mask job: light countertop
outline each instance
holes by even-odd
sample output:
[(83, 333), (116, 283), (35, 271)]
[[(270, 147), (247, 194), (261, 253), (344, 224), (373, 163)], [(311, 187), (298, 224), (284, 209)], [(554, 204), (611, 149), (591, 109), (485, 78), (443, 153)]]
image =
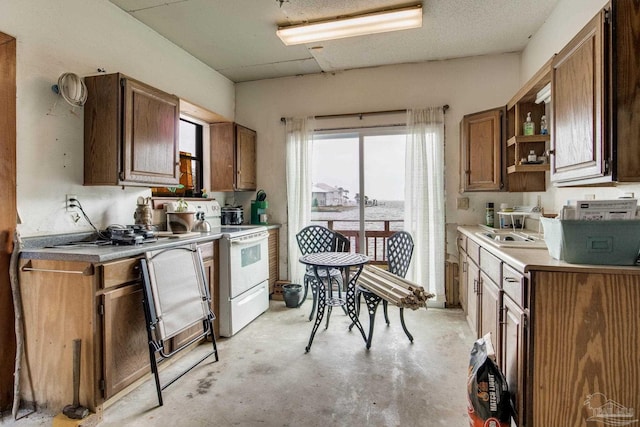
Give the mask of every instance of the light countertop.
[(146, 243), (139, 245), (122, 245), (55, 247), (39, 247), (35, 248), (29, 247), (24, 248), (20, 253), (20, 257), (24, 259), (38, 259), (68, 261), (80, 261), (96, 263), (100, 263), (118, 259), (132, 257), (140, 255), (146, 252), (184, 244), (195, 243), (202, 243), (219, 239), (223, 236), (221, 232), (204, 232), (202, 233), (188, 233), (183, 236), (179, 234), (168, 237), (161, 237), (155, 242)]
[(623, 274), (636, 274), (640, 275), (640, 266), (609, 265), (596, 265), (572, 264), (552, 258), (547, 249), (497, 247), (488, 243), (474, 233), (487, 231), (478, 226), (468, 226), (458, 226), (458, 230), (486, 250), (522, 272), (537, 271), (548, 271), (590, 273)]

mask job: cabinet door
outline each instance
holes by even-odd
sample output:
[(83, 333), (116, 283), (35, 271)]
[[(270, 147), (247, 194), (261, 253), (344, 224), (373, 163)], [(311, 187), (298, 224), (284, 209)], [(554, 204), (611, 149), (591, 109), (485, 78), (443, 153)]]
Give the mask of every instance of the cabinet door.
[(610, 100), (615, 100), (611, 113), (612, 128), (611, 133), (614, 143), (612, 172), (614, 179), (619, 182), (640, 182), (640, 145), (636, 142), (640, 140), (640, 96), (638, 96), (638, 88), (640, 84), (640, 67), (638, 63), (638, 35), (640, 31), (640, 6), (638, 2), (623, 1), (611, 2), (612, 30), (612, 53), (608, 56), (612, 62), (611, 68), (612, 76), (607, 88), (612, 90)]
[(150, 370), (148, 339), (142, 300), (143, 300), (143, 291), (140, 282), (107, 292), (102, 296), (104, 316), (103, 321), (103, 336), (104, 398), (108, 399), (132, 383)]
[(468, 309), (468, 258), (466, 253), (462, 251), (459, 251), (460, 262), (459, 265), (459, 286), (460, 284), (459, 297), (461, 306), (464, 312), (467, 313)]
[(605, 99), (603, 91), (604, 87), (604, 72), (605, 64), (603, 52), (604, 13), (600, 13), (554, 58), (552, 66), (552, 100), (553, 104), (552, 137), (551, 178), (553, 182), (571, 181), (585, 179), (596, 179), (603, 176), (608, 172), (605, 163), (607, 159), (604, 119)]
[(467, 317), (467, 321), (473, 331), (477, 333), (478, 331), (478, 307), (479, 277), (479, 267), (468, 257), (467, 272), (467, 312), (466, 310)]
[(462, 191), (497, 191), (503, 189), (502, 151), (504, 134), (504, 124), (505, 108), (500, 108), (464, 116), (461, 125), (461, 183)]
[(483, 272), (481, 273), (479, 299), (480, 303), (480, 311), (479, 336), (483, 336), (490, 332), (492, 341), (496, 354), (497, 363), (500, 364), (501, 360), (500, 350), (501, 348), (501, 339), (499, 326), (501, 302), (502, 295), (497, 285)]
[(130, 79), (124, 79), (123, 144), (123, 159), (121, 180), (160, 185), (177, 185), (179, 181), (179, 150), (178, 146), (179, 112), (179, 98)]
[(234, 129), (234, 123), (215, 123), (210, 126), (210, 148), (211, 191), (234, 191), (235, 172), (234, 170), (235, 152)]
[(525, 336), (525, 314), (521, 308), (506, 295), (503, 298), (502, 342), (502, 360), (500, 366), (506, 378), (511, 396), (513, 406), (516, 411), (515, 418), (516, 424), (525, 417), (525, 402), (524, 393), (526, 389), (524, 383), (526, 378), (525, 373), (525, 357), (527, 350)]
[(236, 186), (236, 190), (255, 190), (257, 186), (256, 173), (256, 132), (252, 130), (236, 124)]

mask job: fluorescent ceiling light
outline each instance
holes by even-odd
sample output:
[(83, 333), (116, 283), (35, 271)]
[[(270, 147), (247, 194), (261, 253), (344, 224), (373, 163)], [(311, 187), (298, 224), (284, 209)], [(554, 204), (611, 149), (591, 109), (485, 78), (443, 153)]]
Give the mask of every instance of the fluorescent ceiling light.
[(284, 27), (280, 27), (276, 33), (285, 45), (294, 45), (371, 34), (422, 27), (422, 9), (421, 4), (407, 8), (397, 9), (361, 15), (339, 18), (332, 20)]

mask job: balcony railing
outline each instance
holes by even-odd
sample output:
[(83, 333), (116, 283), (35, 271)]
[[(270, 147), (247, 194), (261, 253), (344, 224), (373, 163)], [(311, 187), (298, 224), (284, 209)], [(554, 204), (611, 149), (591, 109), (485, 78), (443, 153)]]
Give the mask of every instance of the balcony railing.
[(312, 220), (313, 223), (323, 225), (332, 230), (339, 232), (349, 239), (351, 243), (351, 252), (364, 253), (370, 258), (370, 264), (379, 265), (387, 265), (387, 260), (386, 255), (387, 239), (394, 233), (403, 229), (403, 220), (365, 220), (365, 251), (360, 246), (360, 233), (358, 220), (347, 220), (338, 219), (334, 220)]

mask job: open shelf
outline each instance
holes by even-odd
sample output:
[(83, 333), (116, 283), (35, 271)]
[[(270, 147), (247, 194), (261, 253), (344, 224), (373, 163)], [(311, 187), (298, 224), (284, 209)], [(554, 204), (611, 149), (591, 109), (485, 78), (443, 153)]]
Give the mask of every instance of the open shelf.
[(509, 191), (514, 192), (537, 191), (546, 191), (545, 173), (550, 170), (549, 164), (523, 164), (521, 159), (526, 159), (532, 150), (537, 156), (542, 156), (549, 148), (551, 137), (547, 134), (523, 135), (523, 126), (529, 112), (535, 125), (535, 131), (540, 132), (540, 121), (542, 116), (546, 114), (548, 128), (550, 128), (549, 117), (546, 113), (545, 103), (535, 103), (538, 92), (550, 82), (551, 74), (551, 60), (549, 60), (521, 89), (507, 104), (507, 119), (508, 123), (506, 145), (505, 149)]
[(509, 138), (507, 142), (507, 146), (511, 146), (520, 143), (543, 142), (550, 142), (550, 135), (530, 135), (526, 136), (522, 135), (516, 135)]
[(514, 165), (508, 166), (507, 171), (510, 174), (514, 173), (535, 172), (545, 172), (550, 170), (550, 166), (547, 162), (547, 164), (528, 164)]

